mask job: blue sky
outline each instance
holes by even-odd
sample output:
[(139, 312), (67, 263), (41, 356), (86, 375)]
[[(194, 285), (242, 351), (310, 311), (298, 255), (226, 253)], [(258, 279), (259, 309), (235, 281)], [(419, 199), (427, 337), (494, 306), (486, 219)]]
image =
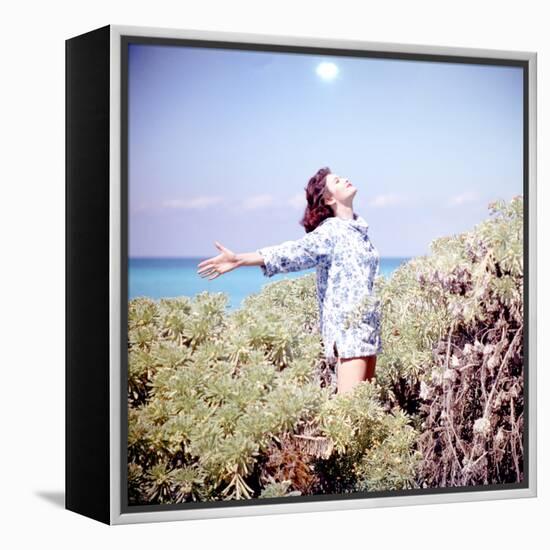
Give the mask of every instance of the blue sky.
[[(427, 255), (431, 239), (468, 230), (489, 216), (488, 203), (522, 194), (523, 117), (522, 69), (512, 67), (271, 52), (132, 44), (129, 53), (129, 256), (136, 257), (212, 256), (219, 253), (212, 243), (216, 240), (236, 252), (246, 252), (305, 235), (299, 223), (305, 204), (304, 188), (311, 176), (322, 166), (349, 178), (358, 189), (353, 210), (368, 220), (371, 239), (383, 257)], [(318, 75), (321, 63), (331, 63), (338, 73), (331, 80)]]

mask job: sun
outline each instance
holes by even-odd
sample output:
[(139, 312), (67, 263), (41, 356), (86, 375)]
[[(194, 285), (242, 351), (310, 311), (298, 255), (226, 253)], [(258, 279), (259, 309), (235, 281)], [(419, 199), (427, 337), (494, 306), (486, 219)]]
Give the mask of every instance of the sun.
[(333, 80), (337, 76), (339, 71), (337, 65), (331, 62), (321, 62), (317, 67), (316, 72), (318, 76), (325, 80)]

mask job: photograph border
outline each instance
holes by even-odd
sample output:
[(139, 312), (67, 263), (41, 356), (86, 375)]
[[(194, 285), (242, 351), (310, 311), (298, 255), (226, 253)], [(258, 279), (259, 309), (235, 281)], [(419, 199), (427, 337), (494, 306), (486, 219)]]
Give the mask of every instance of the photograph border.
[[(536, 241), (536, 52), (529, 52), (374, 42), (351, 40), (182, 29), (110, 25), (110, 69), (109, 248), (110, 275), (109, 279), (110, 429), (110, 510), (111, 524), (120, 524), (352, 509), (532, 497), (536, 496)], [(133, 41), (141, 43), (182, 45), (258, 51), (289, 52), (426, 61), (472, 63), (523, 67), (524, 85), (523, 187), (524, 203), (524, 372), (525, 403), (524, 446), (525, 476), (523, 483), (494, 485), (438, 488), (312, 495), (248, 500), (194, 502), (127, 506), (127, 412), (128, 232), (128, 214), (127, 209), (128, 187), (127, 45)]]

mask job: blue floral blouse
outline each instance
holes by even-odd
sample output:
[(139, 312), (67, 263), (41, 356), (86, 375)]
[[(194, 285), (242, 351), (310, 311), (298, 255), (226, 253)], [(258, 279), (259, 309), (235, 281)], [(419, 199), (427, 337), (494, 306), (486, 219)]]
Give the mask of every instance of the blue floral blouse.
[(368, 224), (362, 217), (355, 214), (353, 219), (348, 220), (337, 217), (327, 218), (313, 230), (300, 239), (258, 249), (266, 264), (260, 266), (264, 275), (270, 277), (276, 274), (297, 271), (316, 267), (316, 283), (320, 320), (319, 327), (328, 361), (335, 361), (335, 354), (342, 358), (361, 357), (379, 354), (382, 350), (380, 331), (381, 314), (380, 301), (373, 293), (374, 280), (379, 274), (380, 255), (368, 236)]

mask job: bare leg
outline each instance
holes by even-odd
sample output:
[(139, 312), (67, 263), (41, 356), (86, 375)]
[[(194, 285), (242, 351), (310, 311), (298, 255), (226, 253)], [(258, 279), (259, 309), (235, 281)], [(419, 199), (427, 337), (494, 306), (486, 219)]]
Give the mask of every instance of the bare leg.
[(338, 358), (337, 369), (337, 393), (344, 393), (350, 391), (360, 382), (367, 380), (371, 381), (374, 375), (376, 360), (376, 355), (371, 356), (352, 358)]
[(366, 380), (367, 370), (367, 362), (365, 358), (339, 358), (338, 367), (337, 386), (337, 393), (344, 393), (350, 391), (360, 382)]

